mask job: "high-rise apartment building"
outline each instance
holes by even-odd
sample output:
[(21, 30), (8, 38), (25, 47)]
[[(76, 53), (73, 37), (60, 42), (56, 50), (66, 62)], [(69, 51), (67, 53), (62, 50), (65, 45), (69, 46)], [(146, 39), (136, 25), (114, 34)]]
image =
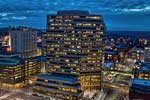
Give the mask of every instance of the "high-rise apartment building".
[(28, 57), (34, 55), (35, 55), (37, 48), (36, 37), (37, 39), (37, 31), (31, 28), (23, 27), (12, 27), (14, 28), (10, 28), (10, 32), (8, 33), (10, 33), (11, 45), (12, 52), (16, 52), (23, 53), (21, 54), (25, 57)]
[(71, 100), (78, 98), (77, 93), (78, 95), (81, 91), (85, 91), (100, 90), (101, 86), (101, 76), (103, 57), (103, 46), (104, 42), (103, 42), (105, 30), (105, 27), (103, 21), (102, 16), (98, 15), (93, 15), (86, 11), (58, 11), (58, 13), (56, 14), (52, 14), (47, 16), (47, 31), (45, 35), (44, 33), (43, 40), (43, 54), (48, 57), (47, 61), (48, 59), (46, 71), (47, 69), (47, 75), (40, 75), (37, 81), (36, 87), (33, 89), (41, 92), (43, 88), (45, 94), (54, 96)]

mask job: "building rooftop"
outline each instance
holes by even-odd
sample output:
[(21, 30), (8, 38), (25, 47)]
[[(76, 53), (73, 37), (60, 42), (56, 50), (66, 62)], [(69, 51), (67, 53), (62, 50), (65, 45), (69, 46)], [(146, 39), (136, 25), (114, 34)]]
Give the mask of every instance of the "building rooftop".
[(50, 80), (53, 79), (51, 80), (64, 81), (73, 83), (77, 82), (77, 79), (73, 77), (72, 78), (70, 77), (64, 77), (60, 75), (61, 76), (51, 75), (46, 74), (42, 74), (37, 77), (42, 78), (49, 80), (50, 78)]
[(18, 56), (18, 58), (21, 54), (17, 52), (2, 52), (1, 54), (0, 52), (0, 57), (14, 57)]
[(17, 27), (10, 27), (10, 29), (8, 30), (15, 31), (37, 31), (37, 29), (30, 27), (19, 26)]
[(25, 60), (32, 61), (46, 61), (48, 59), (44, 56), (37, 56), (35, 57), (28, 58)]
[[(137, 95), (138, 96), (140, 92), (141, 97), (143, 93), (144, 94), (143, 96), (145, 97), (144, 95), (148, 95), (150, 94), (150, 80), (134, 79), (131, 81), (130, 92), (131, 93), (135, 93), (136, 91), (136, 93), (135, 97)], [(144, 98), (143, 100), (145, 100)]]
[(115, 47), (119, 49), (122, 49), (127, 47), (127, 44), (119, 43), (120, 44), (116, 44)]
[(112, 67), (113, 67), (114, 63), (112, 62), (105, 62), (103, 65), (104, 70), (105, 69), (108, 69)]
[(14, 66), (19, 64), (23, 62), (23, 59), (21, 58), (16, 57), (16, 58), (5, 57), (1, 57), (0, 60), (0, 66)]
[(113, 54), (111, 55), (117, 54), (115, 51), (111, 50), (106, 50), (105, 49), (104, 54)]
[(134, 47), (128, 52), (140, 53), (144, 53), (144, 50), (140, 48)]
[(150, 80), (136, 79), (138, 78), (134, 79), (131, 81), (132, 85), (139, 85), (137, 86), (141, 85), (150, 87)]
[(144, 63), (140, 66), (139, 71), (150, 71), (150, 63)]
[(88, 11), (76, 10), (61, 10), (63, 11), (58, 11), (57, 14), (60, 15), (89, 15), (89, 12)]

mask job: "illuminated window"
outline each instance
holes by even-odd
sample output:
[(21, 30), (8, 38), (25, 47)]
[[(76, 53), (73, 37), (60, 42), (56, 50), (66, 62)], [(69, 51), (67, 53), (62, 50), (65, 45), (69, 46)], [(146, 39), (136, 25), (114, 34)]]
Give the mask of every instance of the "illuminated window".
[(67, 59), (64, 61), (69, 62), (69, 60)]
[(48, 82), (48, 80), (43, 80), (46, 82)]
[(49, 22), (53, 22), (53, 19), (50, 19)]
[(88, 16), (85, 18), (94, 19), (101, 19), (101, 17), (99, 16)]
[(81, 46), (77, 46), (77, 48), (81, 48)]

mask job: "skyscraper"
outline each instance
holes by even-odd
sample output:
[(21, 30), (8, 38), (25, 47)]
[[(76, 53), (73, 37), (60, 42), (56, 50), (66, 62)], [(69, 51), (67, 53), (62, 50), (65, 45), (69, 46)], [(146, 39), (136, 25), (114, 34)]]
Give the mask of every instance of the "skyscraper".
[(11, 46), (12, 52), (17, 52), (22, 53), (22, 55), (26, 57), (31, 56), (35, 53), (36, 53), (37, 47), (36, 39), (37, 35), (37, 31), (32, 29), (33, 28), (21, 27), (12, 27), (14, 28), (10, 28), (10, 33), (9, 31), (11, 40)]
[[(67, 92), (70, 92), (70, 95), (69, 95), (64, 99), (70, 99), (68, 100), (74, 99), (70, 96), (71, 92), (79, 93), (80, 90), (84, 91), (100, 90), (101, 82), (101, 74), (103, 58), (103, 42), (105, 30), (103, 21), (102, 16), (98, 15), (93, 15), (86, 11), (72, 11), (66, 10), (68, 11), (60, 11), (59, 10), (57, 14), (52, 14), (47, 16), (47, 30), (46, 34), (43, 35), (43, 54), (47, 56), (48, 57), (47, 70), (47, 75), (43, 75), (39, 76), (39, 81), (42, 79), (48, 80), (47, 85), (50, 86), (50, 81), (51, 83), (53, 79), (54, 80), (56, 85), (51, 85), (51, 87), (57, 89), (56, 93), (52, 93), (55, 94), (60, 93), (60, 91), (66, 92), (65, 93), (58, 97), (64, 98)], [(54, 92), (51, 88), (46, 92)], [(55, 81), (59, 81), (61, 80), (61, 84), (57, 84), (58, 82)], [(73, 95), (73, 97), (78, 97), (77, 95)], [(41, 84), (39, 85), (37, 84), (38, 88)]]

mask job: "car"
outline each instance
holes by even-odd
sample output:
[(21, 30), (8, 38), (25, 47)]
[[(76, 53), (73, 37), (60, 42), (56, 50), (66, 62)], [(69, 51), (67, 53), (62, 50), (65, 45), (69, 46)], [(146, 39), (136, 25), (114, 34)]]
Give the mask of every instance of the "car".
[(32, 94), (32, 96), (39, 96), (36, 94)]

